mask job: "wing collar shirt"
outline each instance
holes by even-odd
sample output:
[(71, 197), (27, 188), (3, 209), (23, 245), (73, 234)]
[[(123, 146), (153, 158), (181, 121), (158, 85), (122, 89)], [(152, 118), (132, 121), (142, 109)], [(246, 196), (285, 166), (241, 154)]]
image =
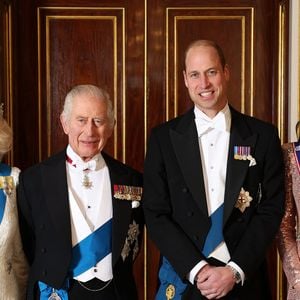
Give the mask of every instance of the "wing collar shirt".
[[(210, 216), (224, 201), (226, 174), (229, 143), (231, 122), (231, 115), (228, 103), (225, 106), (214, 118), (210, 118), (195, 106), (194, 110), (195, 120), (199, 142), (205, 187), (208, 211)], [(235, 268), (241, 275), (243, 280), (244, 273), (236, 264), (230, 261), (230, 255), (225, 242), (223, 241), (208, 257), (213, 257)], [(193, 283), (196, 275), (198, 272), (206, 263), (205, 261), (201, 261), (193, 268), (188, 277), (190, 282)]]
[[(112, 218), (112, 197), (109, 171), (104, 159), (100, 153), (95, 156), (88, 162), (84, 162), (73, 150), (70, 145), (67, 148), (67, 161), (66, 165), (68, 186), (71, 215), (72, 246), (76, 245), (85, 234), (92, 232), (107, 221)], [(85, 282), (95, 277), (105, 281), (112, 279), (111, 254), (109, 254), (95, 266), (77, 277), (76, 279)], [(87, 188), (83, 186), (85, 169), (89, 169), (88, 174), (88, 179), (91, 186)]]

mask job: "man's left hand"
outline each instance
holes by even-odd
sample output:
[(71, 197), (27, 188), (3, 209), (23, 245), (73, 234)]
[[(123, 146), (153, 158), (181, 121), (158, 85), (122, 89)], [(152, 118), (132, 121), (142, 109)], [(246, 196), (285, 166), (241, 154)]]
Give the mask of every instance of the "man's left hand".
[(196, 279), (197, 283), (197, 287), (200, 291), (202, 295), (209, 299), (219, 299), (223, 297), (232, 290), (235, 284), (235, 280), (232, 271), (227, 267), (214, 267), (208, 265), (199, 272)]

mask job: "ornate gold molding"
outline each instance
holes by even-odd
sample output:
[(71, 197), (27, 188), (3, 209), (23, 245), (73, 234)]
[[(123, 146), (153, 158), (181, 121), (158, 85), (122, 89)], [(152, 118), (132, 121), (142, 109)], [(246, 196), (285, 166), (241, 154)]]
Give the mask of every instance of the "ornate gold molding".
[[(12, 48), (13, 50), (12, 43), (12, 8), (10, 2), (6, 2), (4, 5), (4, 11), (3, 18), (4, 30), (3, 34), (4, 50), (4, 80), (3, 78), (5, 84), (4, 89), (4, 99), (0, 100), (4, 102), (6, 113), (6, 118), (8, 123), (12, 128), (13, 124), (13, 69)], [(14, 157), (13, 153), (14, 149), (12, 149), (8, 154), (8, 163), (13, 165), (13, 157)]]
[[(113, 100), (116, 124), (114, 128), (114, 156), (117, 157), (117, 148), (118, 136), (117, 132), (119, 124), (118, 123), (117, 113), (118, 109), (117, 96), (118, 92), (117, 77), (117, 59), (117, 32), (118, 20), (116, 15), (88, 15), (86, 12), (89, 11), (121, 11), (122, 35), (122, 71), (122, 90), (125, 91), (126, 82), (125, 61), (126, 54), (125, 51), (125, 9), (121, 7), (37, 7), (38, 57), (38, 85), (39, 133), (39, 141), (41, 141), (42, 134), (41, 129), (41, 121), (42, 81), (41, 73), (42, 63), (42, 55), (45, 55), (46, 59), (46, 79), (47, 107), (51, 107), (51, 102), (50, 86), (51, 82), (50, 65), (50, 39), (49, 35), (50, 29), (50, 22), (53, 20), (65, 20), (69, 19), (78, 20), (112, 20), (113, 24), (113, 31), (112, 35), (114, 40), (113, 45), (114, 76), (113, 89), (115, 91)], [(122, 92), (122, 150), (122, 161), (125, 162), (126, 154), (126, 103), (126, 93)], [(47, 113), (47, 129), (48, 134), (47, 139), (48, 147), (47, 151), (49, 156), (51, 152), (50, 145), (51, 122), (50, 115), (50, 110)], [(42, 18), (44, 18), (45, 24), (45, 53), (41, 53), (42, 30), (41, 26)], [(85, 12), (84, 14), (63, 14), (64, 11), (78, 12)], [(42, 147), (40, 142), (39, 144), (39, 155), (41, 160), (42, 154)], [(54, 11), (62, 12), (60, 14), (56, 13), (54, 15)], [(47, 12), (45, 16), (41, 14), (46, 11)]]
[[(178, 113), (178, 85), (177, 70), (178, 66), (177, 59), (177, 48), (178, 43), (177, 38), (177, 22), (180, 20), (230, 20), (239, 20), (241, 23), (241, 38), (242, 42), (240, 52), (241, 50), (241, 111), (245, 113), (245, 59), (246, 43), (245, 39), (246, 33), (246, 19), (245, 15), (228, 15), (224, 14), (216, 15), (184, 15), (183, 13), (175, 16), (173, 21), (174, 25), (174, 75), (174, 116), (171, 117), (176, 117)], [(187, 10), (191, 11), (200, 10), (198, 11), (213, 10), (228, 11), (228, 12), (240, 10), (250, 12), (250, 22), (249, 26), (250, 38), (250, 76), (249, 80), (250, 86), (250, 114), (253, 115), (253, 107), (254, 81), (253, 77), (254, 67), (253, 59), (254, 37), (254, 7), (187, 7), (189, 8), (181, 7), (168, 7), (166, 10), (166, 72), (166, 120), (170, 119), (169, 112), (169, 75), (169, 70), (168, 66), (170, 61), (169, 56), (169, 18), (170, 12), (175, 10), (182, 11)]]
[[(277, 112), (277, 126), (279, 131), (279, 135), (282, 141), (284, 136), (285, 112), (285, 98), (287, 101), (286, 88), (286, 63), (285, 59), (286, 55), (286, 51), (285, 47), (287, 40), (286, 33), (285, 29), (288, 21), (286, 18), (286, 3), (280, 3), (279, 8), (279, 17), (278, 44), (278, 82), (277, 91), (278, 95)], [(277, 254), (277, 271), (276, 299), (281, 300), (285, 299), (283, 296), (283, 271), (282, 264), (278, 251)]]
[[(147, 69), (148, 61), (148, 54), (147, 50), (148, 46), (147, 42), (148, 38), (147, 34), (148, 30), (148, 19), (147, 0), (144, 0), (144, 155), (146, 154), (147, 144), (148, 132), (147, 128), (148, 118), (148, 105), (149, 97), (148, 74), (148, 67)], [(143, 253), (144, 263), (143, 267), (144, 281), (144, 300), (147, 300), (148, 280), (147, 272), (148, 258), (147, 244), (148, 236), (146, 227), (144, 227), (144, 237), (143, 235), (144, 243)]]
[(285, 121), (284, 118), (285, 112), (284, 103), (287, 98), (285, 86), (286, 78), (287, 75), (285, 71), (286, 67), (285, 57), (286, 55), (286, 51), (285, 47), (286, 43), (286, 39), (287, 39), (285, 31), (287, 19), (286, 21), (286, 9), (285, 4), (279, 4), (279, 22), (278, 41), (279, 41), (278, 48), (278, 83), (277, 90), (278, 96), (277, 123), (279, 134), (282, 140), (284, 133), (284, 125)]

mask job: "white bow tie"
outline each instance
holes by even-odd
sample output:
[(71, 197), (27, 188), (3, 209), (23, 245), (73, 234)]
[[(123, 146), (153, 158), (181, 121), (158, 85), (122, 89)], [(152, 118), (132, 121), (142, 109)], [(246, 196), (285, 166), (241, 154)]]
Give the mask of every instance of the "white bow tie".
[(217, 129), (221, 131), (226, 131), (226, 120), (224, 115), (223, 114), (218, 116), (217, 117), (210, 121), (203, 118), (196, 118), (195, 121), (197, 129), (198, 135), (199, 136), (206, 132), (210, 129)]
[(97, 162), (94, 158), (93, 160), (91, 160), (87, 162), (79, 161), (79, 159), (76, 163), (76, 167), (81, 170), (94, 170), (92, 171), (96, 170)]
[(94, 159), (87, 162), (81, 161), (83, 160), (76, 160), (76, 162), (73, 162), (72, 159), (68, 156), (67, 155), (66, 161), (74, 167), (80, 170), (96, 170), (97, 164), (97, 159)]

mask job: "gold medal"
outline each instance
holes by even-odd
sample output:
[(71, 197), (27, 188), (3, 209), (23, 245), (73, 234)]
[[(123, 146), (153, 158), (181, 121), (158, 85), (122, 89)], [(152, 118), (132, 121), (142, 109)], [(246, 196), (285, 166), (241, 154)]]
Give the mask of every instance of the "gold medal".
[(169, 300), (173, 299), (175, 295), (175, 286), (171, 284), (169, 284), (166, 289), (166, 299)]
[(12, 176), (0, 176), (0, 189), (4, 189), (7, 193), (11, 193), (11, 192), (14, 187), (14, 181)]

